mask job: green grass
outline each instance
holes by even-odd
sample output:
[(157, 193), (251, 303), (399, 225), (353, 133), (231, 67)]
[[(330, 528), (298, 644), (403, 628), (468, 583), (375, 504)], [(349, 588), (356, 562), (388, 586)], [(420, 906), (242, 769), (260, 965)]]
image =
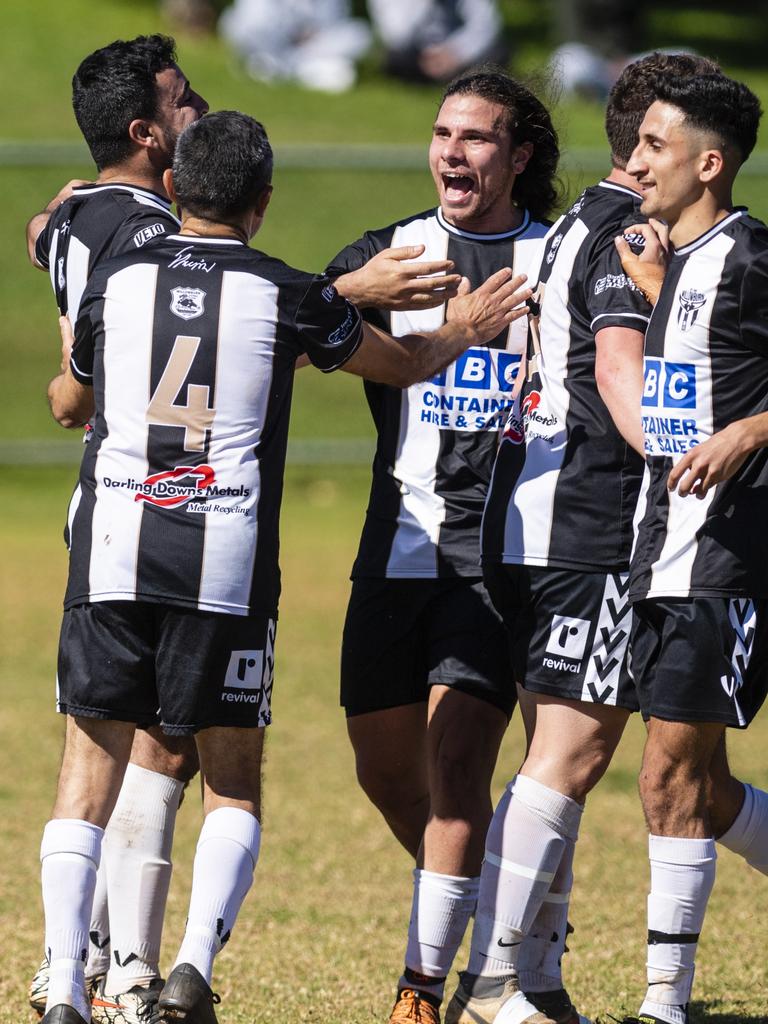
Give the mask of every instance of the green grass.
[[(217, 962), (216, 986), (225, 999), (219, 1017), (230, 1024), (260, 1020), (292, 1024), (300, 1021), (357, 1024), (386, 1019), (404, 948), (409, 906), (411, 864), (355, 784), (352, 759), (337, 698), (338, 648), (351, 564), (367, 495), (367, 472), (362, 467), (291, 469), (287, 479), (283, 523), (284, 597), (278, 634), (273, 726), (269, 730), (265, 776), (264, 844), (255, 883), (229, 945)], [(0, 690), (4, 707), (0, 723), (0, 864), (0, 928), (5, 936), (0, 984), (0, 1024), (30, 1020), (23, 991), (41, 951), (38, 848), (41, 830), (51, 808), (63, 724), (53, 711), (53, 674), (66, 557), (59, 533), (72, 480), (71, 471), (18, 469), (4, 471), (4, 513), (0, 527), (5, 569), (0, 580)], [(635, 791), (635, 776), (642, 743), (642, 726), (634, 720), (607, 776), (590, 800), (576, 856), (576, 883), (571, 917), (576, 929), (565, 965), (566, 978), (581, 1011), (593, 1015), (623, 1009), (635, 1011), (642, 993), (647, 875), (645, 830)], [(694, 1023), (714, 1013), (717, 1024), (764, 1019), (768, 930), (764, 908), (765, 880), (724, 851), (700, 950)], [(200, 824), (199, 796), (192, 786), (180, 813), (163, 961), (168, 965), (183, 932), (195, 838)], [(759, 785), (768, 786), (768, 724), (764, 719), (731, 743), (733, 764)], [(522, 759), (521, 730), (515, 718), (505, 741), (495, 784), (496, 795)]]

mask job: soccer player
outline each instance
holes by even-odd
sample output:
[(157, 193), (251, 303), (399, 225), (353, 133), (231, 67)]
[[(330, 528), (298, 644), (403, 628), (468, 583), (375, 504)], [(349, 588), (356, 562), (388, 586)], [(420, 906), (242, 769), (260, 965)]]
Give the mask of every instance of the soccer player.
[[(498, 441), (525, 343), (524, 321), (494, 337), (488, 347), (472, 348), (440, 375), (403, 390), (366, 380), (365, 389), (378, 434), (369, 506), (356, 562), (342, 645), (341, 694), (361, 785), (416, 863), (405, 960), (391, 1021), (438, 1021), (445, 980), (475, 906), (484, 839), (491, 813), (490, 778), (516, 696), (503, 627), (482, 583), (479, 556), (480, 521)], [(342, 251), (327, 268), (342, 293), (366, 309), (365, 318), (398, 334), (439, 327), (445, 316), (444, 306), (417, 313), (390, 310), (360, 279), (385, 247), (419, 245), (427, 259), (451, 259), (455, 271), (477, 284), (507, 264), (524, 273), (537, 266), (548, 217), (557, 199), (558, 141), (547, 110), (529, 89), (494, 68), (483, 68), (458, 77), (445, 91), (433, 127), (429, 159), (439, 206), (365, 235)], [(564, 945), (565, 920), (553, 943), (551, 927), (537, 934), (527, 945), (532, 990), (550, 989), (543, 998), (568, 1020), (574, 1011), (562, 988), (558, 961)]]
[[(75, 321), (83, 291), (95, 266), (113, 254), (139, 250), (151, 239), (179, 229), (161, 179), (164, 171), (171, 165), (176, 139), (185, 126), (207, 111), (207, 103), (194, 91), (177, 64), (173, 39), (158, 35), (113, 43), (85, 57), (73, 77), (73, 108), (98, 170), (96, 183), (66, 186), (44, 211), (31, 219), (27, 229), (28, 254), (36, 266), (49, 270), (59, 311)], [(165, 905), (171, 872), (170, 856), (175, 818), (184, 785), (197, 770), (197, 755), (192, 739), (164, 736), (157, 727), (137, 732), (117, 807), (106, 833), (104, 862), (109, 861), (109, 882), (101, 869), (91, 925), (87, 975), (95, 1000), (95, 1015), (99, 1020), (138, 1024), (160, 992), (159, 956)], [(49, 969), (45, 958), (30, 988), (31, 1005), (40, 1013), (45, 1011)], [(77, 488), (71, 509), (75, 510), (82, 494)]]
[(630, 615), (627, 593), (632, 524), (642, 471), (640, 424), (636, 409), (642, 382), (642, 346), (651, 307), (622, 270), (613, 241), (617, 232), (637, 219), (641, 187), (626, 169), (644, 113), (654, 99), (660, 81), (714, 68), (700, 57), (653, 55), (626, 68), (610, 94), (605, 117), (613, 167), (608, 177), (583, 193), (547, 235), (529, 331), (526, 373), (517, 410), (510, 416), (499, 451), (485, 512), (482, 543), (485, 583), (509, 633), (515, 675), (535, 703), (535, 730), (525, 761), (496, 809), (488, 834), (469, 964), (446, 1014), (446, 1022), (497, 1021), (515, 1024), (540, 1018), (522, 980), (526, 936), (543, 922), (556, 933), (565, 932), (576, 840), (586, 797), (605, 772), (631, 712), (638, 706), (627, 663)]
[(271, 193), (272, 153), (262, 126), (239, 112), (219, 112), (190, 125), (178, 140), (173, 171), (165, 171), (165, 186), (183, 209), (181, 233), (159, 237), (152, 245), (102, 263), (93, 272), (81, 301), (70, 363), (48, 388), (52, 412), (65, 426), (85, 422), (95, 413), (94, 437), (86, 447), (80, 473), (80, 500), (70, 514), (70, 566), (59, 652), (60, 699), (70, 719), (53, 819), (46, 826), (41, 850), (46, 939), (51, 959), (46, 1024), (80, 1024), (90, 1018), (82, 961), (103, 831), (115, 803), (137, 726), (159, 720), (167, 734), (195, 736), (203, 772), (205, 818), (197, 849), (186, 932), (177, 959), (158, 1001), (159, 1014), (197, 1024), (216, 1022), (210, 982), (214, 957), (227, 940), (251, 882), (260, 844), (260, 768), (264, 728), (269, 722), (279, 582), (278, 525), (294, 365), (302, 353), (325, 372), (339, 368), (401, 387), (439, 372), (469, 347), (488, 341), (525, 312), (523, 278), (504, 268), (477, 289), (454, 300), (451, 320), (436, 331), (395, 338), (361, 322), (355, 307), (340, 297), (328, 279), (303, 273), (246, 246), (263, 221)]
[(648, 989), (639, 1014), (641, 1021), (686, 1024), (697, 944), (715, 874), (715, 838), (768, 874), (768, 795), (731, 779), (723, 797), (713, 801), (708, 778), (723, 756), (725, 727), (745, 728), (762, 705), (768, 685), (768, 612), (765, 568), (768, 548), (764, 527), (768, 455), (768, 228), (732, 203), (733, 180), (755, 144), (761, 112), (759, 102), (746, 86), (721, 75), (665, 82), (641, 124), (639, 143), (626, 167), (643, 190), (642, 214), (666, 221), (671, 255), (646, 337), (642, 418), (646, 464), (638, 533), (631, 566), (629, 593), (634, 612), (633, 665), (641, 708), (649, 723), (639, 788), (650, 833), (651, 892), (648, 902)]

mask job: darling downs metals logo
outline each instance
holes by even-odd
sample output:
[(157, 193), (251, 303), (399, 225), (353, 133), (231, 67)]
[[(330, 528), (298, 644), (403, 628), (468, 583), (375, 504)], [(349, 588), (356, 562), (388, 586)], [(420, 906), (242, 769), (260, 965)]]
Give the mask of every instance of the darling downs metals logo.
[(199, 501), (211, 498), (250, 497), (250, 489), (243, 486), (217, 486), (214, 468), (204, 464), (196, 467), (183, 466), (149, 475), (143, 481), (132, 478), (122, 479), (103, 477), (103, 485), (109, 488), (121, 488), (135, 492), (134, 501), (145, 502), (161, 508), (176, 508), (195, 500)]

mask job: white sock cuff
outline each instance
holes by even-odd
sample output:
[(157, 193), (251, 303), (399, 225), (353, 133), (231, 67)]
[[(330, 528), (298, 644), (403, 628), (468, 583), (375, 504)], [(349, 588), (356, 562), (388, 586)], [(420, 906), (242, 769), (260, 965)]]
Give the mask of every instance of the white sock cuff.
[(426, 869), (416, 868), (413, 870), (414, 886), (418, 888), (425, 887), (452, 899), (469, 898), (476, 899), (479, 891), (480, 877), (453, 876), (430, 871)]
[(178, 802), (184, 787), (184, 783), (165, 774), (142, 767), (133, 763), (129, 763), (126, 768), (123, 783), (123, 789), (127, 786), (135, 787), (138, 792), (144, 797), (154, 796), (167, 803)]
[(584, 808), (574, 800), (548, 787), (528, 776), (518, 774), (514, 781), (514, 799), (519, 801), (543, 819), (559, 834), (576, 841)]
[(210, 812), (206, 817), (202, 826), (197, 846), (198, 850), (207, 841), (213, 839), (226, 839), (237, 843), (249, 852), (255, 866), (259, 855), (261, 832), (260, 823), (254, 815), (240, 808), (230, 807), (219, 807)]
[(76, 819), (53, 819), (46, 824), (41, 842), (40, 857), (41, 861), (52, 854), (74, 854), (87, 857), (98, 867), (100, 861), (101, 847), (104, 830), (88, 821)]
[(744, 790), (744, 800), (741, 808), (731, 826), (717, 841), (722, 845), (738, 854), (742, 854), (747, 850), (753, 839), (759, 823), (757, 815), (754, 822), (750, 822), (755, 805), (755, 791), (749, 783), (742, 783)]
[(717, 857), (714, 838), (701, 839), (659, 836), (649, 834), (649, 860), (661, 863), (693, 866), (706, 864), (710, 862), (714, 863)]

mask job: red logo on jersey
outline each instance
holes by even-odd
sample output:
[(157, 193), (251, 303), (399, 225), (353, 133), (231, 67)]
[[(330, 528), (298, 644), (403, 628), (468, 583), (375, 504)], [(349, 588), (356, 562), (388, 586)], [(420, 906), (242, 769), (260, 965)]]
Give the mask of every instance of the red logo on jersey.
[(522, 399), (522, 411), (524, 416), (536, 409), (540, 402), (541, 396), (539, 391), (531, 391)]
[[(212, 467), (204, 465), (193, 467), (177, 467), (173, 470), (157, 473), (147, 477), (143, 483), (141, 492), (136, 494), (134, 501), (146, 501), (156, 506), (171, 508), (184, 504), (200, 496), (201, 492), (215, 484), (215, 473)], [(184, 484), (175, 482), (186, 478), (192, 478), (194, 482)]]

